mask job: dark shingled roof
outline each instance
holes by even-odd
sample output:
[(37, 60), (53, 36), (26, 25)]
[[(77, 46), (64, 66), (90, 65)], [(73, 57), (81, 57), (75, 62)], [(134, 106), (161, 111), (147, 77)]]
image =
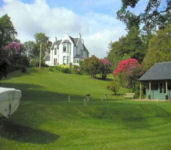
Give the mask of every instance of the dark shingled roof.
[(59, 46), (62, 41), (63, 40), (57, 40), (59, 41), (55, 41), (52, 46), (53, 50), (54, 48), (54, 46), (57, 45), (57, 48)]
[(74, 44), (74, 46), (76, 46), (79, 39), (80, 38), (74, 38), (70, 36), (69, 36), (72, 41)]
[[(73, 43), (75, 47), (76, 45), (77, 47), (77, 44), (79, 40), (79, 38), (74, 38), (70, 36), (69, 37)], [(59, 49), (59, 46), (62, 41), (63, 40), (57, 40), (59, 41), (55, 41), (52, 46), (52, 49), (54, 49), (54, 47), (56, 44)], [(89, 52), (85, 45), (83, 44), (84, 51), (88, 52), (89, 54)], [(65, 43), (65, 42), (68, 43), (69, 41), (70, 40), (66, 40), (62, 42)]]
[(171, 61), (167, 62), (158, 63), (152, 66), (139, 80), (139, 81), (143, 81), (156, 80), (171, 80)]

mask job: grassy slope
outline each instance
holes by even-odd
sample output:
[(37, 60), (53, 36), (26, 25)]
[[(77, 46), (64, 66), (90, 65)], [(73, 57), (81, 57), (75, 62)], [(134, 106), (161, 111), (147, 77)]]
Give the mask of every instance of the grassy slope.
[[(19, 88), (23, 91), (23, 95), (21, 105), (15, 114), (8, 120), (1, 120), (0, 125), (0, 150), (52, 150), (132, 150), (168, 150), (171, 146), (171, 103), (143, 102), (134, 102), (129, 100), (125, 100), (120, 97), (109, 97), (109, 100), (103, 101), (101, 99), (107, 91), (106, 88), (107, 81), (95, 80), (91, 79), (87, 76), (73, 75), (65, 74), (54, 72), (47, 72), (46, 69), (41, 71), (32, 70), (27, 75), (22, 75), (17, 72), (13, 73), (8, 79), (3, 81), (3, 86)], [(83, 105), (83, 99), (85, 94), (89, 93), (93, 96), (87, 107)], [(71, 97), (71, 103), (66, 102), (69, 94)]]

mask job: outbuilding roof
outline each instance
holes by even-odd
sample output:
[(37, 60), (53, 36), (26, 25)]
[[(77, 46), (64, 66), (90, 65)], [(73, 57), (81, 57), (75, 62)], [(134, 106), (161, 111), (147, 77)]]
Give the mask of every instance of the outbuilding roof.
[(171, 61), (167, 62), (156, 63), (155, 65), (154, 65), (142, 76), (141, 77), (139, 80), (139, 81), (143, 81), (158, 80), (171, 80)]

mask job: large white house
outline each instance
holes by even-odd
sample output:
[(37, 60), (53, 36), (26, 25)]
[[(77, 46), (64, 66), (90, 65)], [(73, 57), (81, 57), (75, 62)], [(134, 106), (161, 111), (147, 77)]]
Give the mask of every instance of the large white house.
[(56, 38), (54, 43), (53, 43), (47, 58), (46, 59), (45, 63), (50, 66), (55, 66), (64, 64), (69, 65), (69, 64), (78, 65), (80, 61), (85, 59), (89, 57), (89, 52), (84, 43), (83, 39), (81, 37), (81, 33), (79, 38), (74, 38), (68, 35), (67, 35), (61, 40), (57, 40), (57, 38)]

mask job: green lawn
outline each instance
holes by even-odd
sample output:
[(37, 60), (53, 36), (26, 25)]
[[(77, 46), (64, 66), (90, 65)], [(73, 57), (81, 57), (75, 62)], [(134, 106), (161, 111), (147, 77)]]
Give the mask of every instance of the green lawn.
[[(18, 72), (12, 73), (8, 78), (8, 79), (1, 82), (4, 87), (14, 87), (22, 90), (23, 94), (20, 107), (9, 120), (1, 119), (0, 122), (0, 150), (169, 150), (171, 147), (171, 103), (167, 102), (144, 102), (128, 100), (125, 99), (120, 96), (109, 96), (107, 100), (102, 100), (105, 93), (112, 94), (105, 88), (109, 81), (105, 81), (92, 79), (88, 76), (84, 75), (65, 74), (57, 72), (48, 72), (46, 68), (40, 71), (35, 69), (29, 69), (28, 74), (22, 74)], [(89, 93), (91, 94), (91, 100), (86, 107), (83, 102), (84, 96)], [(127, 91), (122, 88), (120, 94), (122, 94)], [(71, 103), (68, 102), (68, 96), (71, 96)]]

